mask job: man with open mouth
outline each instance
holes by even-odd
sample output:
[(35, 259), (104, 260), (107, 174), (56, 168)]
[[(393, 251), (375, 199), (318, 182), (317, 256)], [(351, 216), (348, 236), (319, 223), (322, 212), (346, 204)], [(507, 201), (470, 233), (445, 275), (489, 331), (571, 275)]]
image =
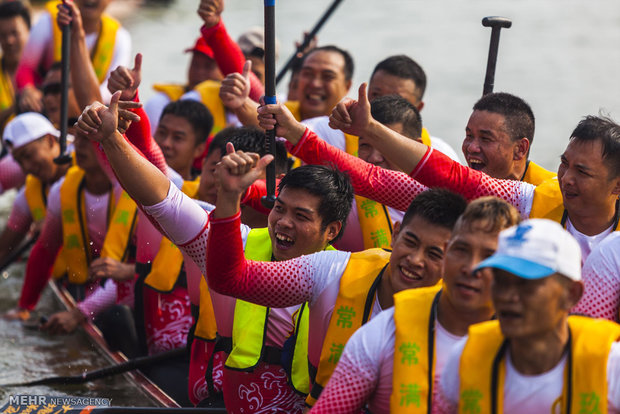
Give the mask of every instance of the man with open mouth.
[(492, 298), (498, 320), (472, 326), (467, 337), (454, 347), (441, 377), (440, 390), (443, 412), (460, 413), (587, 412), (616, 413), (620, 411), (620, 389), (617, 385), (620, 378), (620, 326), (609, 321), (578, 316), (567, 316), (582, 294), (580, 247), (576, 240), (558, 224), (544, 219), (531, 219), (500, 233), (498, 248), (495, 254), (478, 265), (476, 269), (491, 269), (493, 273)]

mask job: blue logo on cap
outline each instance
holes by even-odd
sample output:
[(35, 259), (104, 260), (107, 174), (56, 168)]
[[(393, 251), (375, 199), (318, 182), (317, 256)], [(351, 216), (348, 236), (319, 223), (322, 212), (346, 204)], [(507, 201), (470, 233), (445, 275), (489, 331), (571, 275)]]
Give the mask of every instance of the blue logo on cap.
[(515, 233), (511, 236), (506, 239), (510, 245), (519, 245), (526, 241), (525, 235), (533, 228), (531, 224), (522, 224), (517, 227)]

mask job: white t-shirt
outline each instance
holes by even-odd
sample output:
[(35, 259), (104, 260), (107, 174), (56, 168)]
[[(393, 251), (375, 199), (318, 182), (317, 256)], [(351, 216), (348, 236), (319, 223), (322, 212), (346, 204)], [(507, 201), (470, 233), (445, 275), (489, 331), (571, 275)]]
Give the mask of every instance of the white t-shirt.
[[(345, 138), (344, 133), (340, 130), (335, 130), (328, 126), (329, 118), (328, 116), (322, 116), (304, 120), (301, 122), (318, 135), (322, 139), (331, 145), (345, 151)], [(448, 156), (455, 161), (460, 162), (458, 155), (450, 145), (440, 138), (431, 136), (431, 146)]]
[[(564, 379), (565, 357), (552, 369), (540, 375), (523, 375), (516, 370), (511, 361), (510, 355), (508, 351), (504, 360), (506, 367), (506, 374), (504, 388), (504, 406), (503, 410), (504, 414), (531, 413), (553, 413), (552, 406), (561, 398)], [(458, 405), (460, 383), (459, 370), (460, 360), (467, 338), (463, 338), (453, 349), (441, 377), (440, 383), (441, 401), (446, 404), (444, 410), (448, 412), (455, 412)], [(607, 374), (608, 392), (607, 396), (609, 413), (620, 413), (620, 343), (616, 342), (612, 345), (607, 364)]]
[[(54, 62), (54, 51), (52, 25), (52, 20), (51, 15), (47, 12), (43, 12), (38, 20), (31, 29), (29, 38), (24, 50), (20, 64), (24, 64), (32, 68), (38, 68), (41, 64), (48, 69)], [(131, 63), (131, 38), (129, 33), (124, 27), (119, 27), (116, 36), (113, 56), (105, 81), (101, 84), (100, 90), (104, 104), (110, 101), (111, 95), (107, 88), (107, 84), (110, 73), (120, 65), (127, 66)], [(86, 35), (85, 39), (88, 49), (91, 50), (96, 43), (98, 36), (95, 32)]]

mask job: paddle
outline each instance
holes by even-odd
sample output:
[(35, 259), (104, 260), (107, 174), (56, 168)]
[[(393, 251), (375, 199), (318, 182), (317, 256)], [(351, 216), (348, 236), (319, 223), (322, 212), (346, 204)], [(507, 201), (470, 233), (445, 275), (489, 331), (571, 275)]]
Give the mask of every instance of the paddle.
[(499, 42), (501, 28), (510, 28), (512, 24), (511, 20), (504, 17), (492, 16), (490, 17), (486, 17), (482, 19), (482, 25), (485, 27), (492, 27), (490, 42), (485, 79), (483, 90), (483, 96), (493, 92), (494, 84), (494, 80)]
[[(275, 59), (275, 0), (264, 0), (264, 28), (265, 50), (265, 95), (264, 100), (265, 104), (276, 104)], [(266, 167), (266, 183), (267, 195), (261, 198), (261, 203), (267, 208), (272, 208), (275, 202), (275, 159), (276, 155), (275, 142), (275, 125), (273, 129), (266, 131), (265, 144), (265, 153), (274, 155), (274, 160)]]
[(38, 234), (34, 234), (34, 235), (24, 242), (18, 248), (14, 250), (6, 256), (0, 265), (0, 272), (4, 271), (7, 267), (24, 254), (36, 241)]
[(178, 348), (173, 350), (150, 356), (138, 357), (117, 365), (107, 367), (90, 372), (85, 372), (81, 375), (69, 376), (64, 376), (50, 377), (27, 382), (19, 383), (1, 384), (0, 388), (19, 387), (25, 387), (38, 385), (61, 384), (65, 385), (72, 384), (79, 384), (98, 379), (119, 374), (153, 364), (182, 355), (186, 352), (186, 348)]
[(66, 25), (61, 28), (62, 37), (61, 46), (61, 97), (60, 120), (60, 135), (59, 139), (60, 145), (60, 155), (53, 160), (57, 164), (66, 164), (71, 162), (71, 155), (66, 152), (67, 148), (67, 142), (66, 144), (67, 134), (68, 112), (68, 91), (70, 48), (70, 25)]
[(287, 72), (292, 66), (295, 61), (299, 59), (298, 54), (303, 52), (308, 46), (314, 37), (333, 13), (338, 6), (343, 0), (334, 0), (318, 21), (310, 32), (305, 35), (302, 44), (299, 45), (296, 50), (291, 57), (277, 75), (276, 80), (276, 85), (280, 82)]

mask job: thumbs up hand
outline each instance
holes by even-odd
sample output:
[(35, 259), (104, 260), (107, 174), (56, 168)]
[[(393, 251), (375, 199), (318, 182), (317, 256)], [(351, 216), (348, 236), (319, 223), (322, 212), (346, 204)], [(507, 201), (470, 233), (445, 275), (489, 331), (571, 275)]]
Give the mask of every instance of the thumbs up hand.
[(112, 94), (119, 90), (122, 91), (120, 99), (124, 101), (129, 101), (134, 99), (141, 82), (141, 72), (142, 56), (139, 52), (135, 57), (134, 66), (132, 69), (123, 66), (119, 66), (111, 72), (108, 82), (108, 89)]
[(219, 94), (223, 104), (229, 109), (234, 110), (241, 107), (249, 97), (251, 86), (249, 79), (249, 74), (251, 70), (251, 61), (247, 60), (244, 65), (243, 69), (243, 73), (231, 73), (222, 81)]

